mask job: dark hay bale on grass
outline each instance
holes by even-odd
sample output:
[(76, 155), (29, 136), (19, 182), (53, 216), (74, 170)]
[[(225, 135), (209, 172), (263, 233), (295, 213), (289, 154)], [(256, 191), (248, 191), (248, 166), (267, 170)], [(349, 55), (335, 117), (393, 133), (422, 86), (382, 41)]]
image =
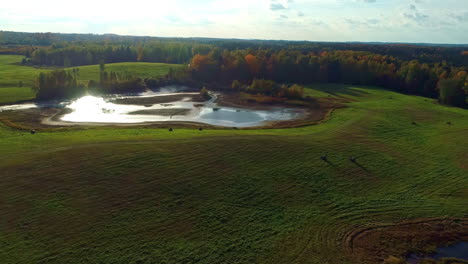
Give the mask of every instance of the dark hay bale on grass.
[(34, 129), (33, 129), (29, 132), (34, 135), (35, 133), (36, 135), (36, 130)]

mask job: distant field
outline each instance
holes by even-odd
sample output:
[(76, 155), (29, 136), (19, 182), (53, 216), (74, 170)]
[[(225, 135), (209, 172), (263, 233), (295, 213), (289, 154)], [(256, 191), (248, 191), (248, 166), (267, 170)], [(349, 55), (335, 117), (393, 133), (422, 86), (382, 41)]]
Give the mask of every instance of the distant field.
[[(0, 55), (0, 103), (6, 103), (35, 98), (30, 89), (33, 84), (35, 79), (39, 74), (41, 72), (46, 72), (53, 69), (40, 69), (21, 65), (20, 63), (23, 57), (18, 55)], [(177, 69), (185, 66), (175, 64), (153, 63), (137, 63), (131, 62), (129, 63), (124, 63), (106, 64), (106, 70), (121, 73), (128, 73), (142, 78), (157, 77), (167, 74), (170, 68)], [(80, 69), (78, 78), (81, 83), (86, 83), (90, 80), (99, 80), (99, 65), (92, 65), (90, 66), (74, 67)], [(23, 87), (18, 87), (20, 82), (22, 82)]]
[[(176, 69), (185, 67), (182, 65), (175, 64), (155, 63), (138, 63), (130, 62), (128, 63), (122, 63), (106, 64), (106, 71), (110, 72), (111, 71), (121, 73), (127, 73), (143, 78), (155, 77), (159, 77), (167, 74), (170, 68)], [(99, 80), (99, 65), (92, 65), (88, 66), (76, 67), (80, 69), (79, 74), (79, 80), (83, 81), (94, 80)]]
[(15, 101), (29, 100), (35, 98), (35, 94), (34, 93), (30, 88), (21, 87), (0, 87), (0, 104), (2, 103), (17, 102)]
[(24, 56), (14, 55), (0, 55), (0, 87), (17, 87), (19, 82), (23, 82), (23, 86), (27, 88), (32, 87), (34, 80), (40, 72), (49, 71), (46, 69), (39, 69), (31, 67), (19, 65), (23, 57)]
[[(3, 263), (317, 263), (341, 264), (365, 262), (353, 261), (347, 254), (346, 238), (353, 230), (415, 219), (450, 218), (467, 218), (468, 182), (468, 149), (466, 142), (468, 131), (468, 110), (441, 106), (426, 98), (403, 95), (381, 89), (338, 85), (311, 85), (306, 93), (320, 97), (334, 96), (352, 99), (347, 108), (336, 110), (328, 121), (320, 125), (290, 129), (268, 130), (220, 130), (176, 129), (173, 133), (164, 129), (111, 127), (107, 128), (68, 129), (60, 131), (40, 131), (35, 135), (0, 125), (0, 258)], [(350, 162), (351, 155), (357, 157), (357, 164)], [(328, 164), (319, 158), (328, 154)]]

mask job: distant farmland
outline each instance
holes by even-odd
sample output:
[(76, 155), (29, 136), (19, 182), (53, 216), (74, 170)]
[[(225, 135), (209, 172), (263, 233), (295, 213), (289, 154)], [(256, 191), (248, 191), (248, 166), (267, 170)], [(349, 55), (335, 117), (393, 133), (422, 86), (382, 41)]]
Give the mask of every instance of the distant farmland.
[[(34, 99), (34, 94), (30, 89), (40, 72), (47, 72), (54, 68), (37, 68), (21, 65), (20, 63), (23, 57), (18, 55), (0, 55), (0, 103), (8, 103), (23, 100)], [(167, 74), (170, 68), (177, 69), (184, 67), (184, 65), (157, 63), (146, 63), (129, 62), (123, 63), (106, 64), (106, 70), (110, 72), (135, 74), (142, 78), (157, 77)], [(99, 80), (99, 65), (91, 65), (89, 66), (73, 67), (79, 69), (79, 73), (78, 80), (86, 85), (89, 80)], [(22, 87), (20, 87), (20, 81)]]

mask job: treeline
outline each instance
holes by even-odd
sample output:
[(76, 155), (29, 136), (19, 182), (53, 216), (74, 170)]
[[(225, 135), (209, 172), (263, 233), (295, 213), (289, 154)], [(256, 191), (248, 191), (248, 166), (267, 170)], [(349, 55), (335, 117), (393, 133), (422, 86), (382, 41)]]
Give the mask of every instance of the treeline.
[(253, 94), (261, 94), (269, 96), (278, 97), (282, 97), (290, 99), (304, 99), (304, 87), (300, 85), (296, 84), (291, 85), (283, 84), (279, 84), (271, 80), (254, 79), (250, 85), (243, 85), (237, 80), (233, 81), (231, 88), (237, 91), (241, 91)]
[[(31, 45), (29, 53), (33, 53), (33, 46), (42, 46), (43, 51), (41, 56), (32, 62), (37, 65), (62, 66), (68, 65), (73, 66), (78, 66), (90, 64), (96, 64), (100, 60), (105, 63), (121, 61), (122, 56), (128, 56), (128, 54), (115, 54), (111, 56), (105, 52), (95, 47), (109, 46), (113, 50), (123, 47), (130, 47), (133, 53), (130, 61), (149, 61), (183, 63), (187, 62), (196, 52), (191, 51), (192, 47), (202, 46), (206, 49), (218, 48), (222, 50), (226, 49), (232, 51), (240, 49), (267, 50), (274, 52), (278, 52), (282, 50), (319, 53), (323, 52), (344, 51), (350, 50), (355, 51), (362, 51), (389, 56), (406, 61), (417, 60), (422, 63), (437, 63), (445, 61), (448, 65), (459, 66), (468, 66), (468, 45), (405, 44), (379, 43), (341, 43), (293, 41), (256, 40), (198, 38), (170, 38), (150, 37), (122, 36), (111, 34), (99, 35), (89, 34), (28, 33), (0, 31), (0, 45)], [(135, 55), (139, 47), (156, 47), (152, 51), (146, 50), (146, 58), (140, 56), (140, 60)], [(61, 55), (69, 58), (62, 60), (56, 56)], [(78, 51), (82, 57), (75, 56)], [(161, 46), (162, 51), (158, 50), (157, 46)]]
[(40, 100), (46, 100), (62, 98), (71, 98), (81, 96), (84, 92), (84, 86), (78, 83), (77, 78), (79, 71), (78, 69), (73, 69), (72, 71), (58, 70), (46, 73), (40, 73), (32, 89), (36, 92), (36, 98)]
[(143, 79), (137, 77), (127, 73), (117, 73), (113, 71), (109, 72), (105, 70), (105, 64), (100, 64), (100, 77), (98, 81), (94, 80), (89, 80), (87, 87), (87, 92), (94, 94), (109, 94), (114, 93), (137, 92), (142, 92), (146, 90), (146, 85)]
[(137, 42), (143, 42), (157, 39), (159, 38), (130, 36), (123, 36), (112, 34), (96, 35), (98, 34), (86, 34), (52, 33), (49, 32), (45, 33), (32, 33), (22, 32), (0, 31), (0, 45), (20, 45), (43, 46), (48, 46), (57, 43), (71, 42), (76, 43), (88, 43), (90, 42), (111, 43), (125, 44)]
[(123, 93), (131, 92), (136, 93), (141, 92), (146, 90), (146, 84), (144, 80), (131, 75), (105, 71), (105, 67), (101, 65), (100, 80), (90, 80), (87, 85), (78, 83), (79, 69), (74, 69), (70, 71), (64, 70), (56, 70), (46, 73), (40, 73), (33, 88), (36, 93), (36, 98), (40, 100), (44, 100), (70, 98), (75, 98), (84, 95), (85, 93), (92, 94), (100, 94)]
[[(161, 38), (108, 35), (54, 34), (42, 34), (36, 35), (28, 33), (0, 32), (0, 43), (8, 43), (14, 38), (19, 45), (30, 38), (49, 44), (41, 47), (32, 46), (24, 51), (25, 55), (24, 64), (67, 67), (104, 63), (127, 62), (153, 62), (190, 64), (189, 74), (193, 80), (200, 83), (218, 83), (227, 89), (232, 89), (234, 80), (240, 82), (242, 87), (250, 87), (254, 80), (270, 80), (280, 84), (290, 84), (297, 83), (301, 85), (319, 82), (380, 86), (410, 94), (416, 94), (439, 99), (442, 103), (460, 106), (466, 105), (468, 56), (467, 47), (457, 46), (344, 43), (328, 43), (281, 41), (207, 39), (201, 38), (182, 39), (178, 38)], [(124, 77), (108, 73), (108, 81), (118, 80), (123, 83)], [(99, 86), (116, 86), (99, 82)], [(153, 79), (150, 84), (159, 82)], [(120, 90), (114, 87), (107, 90)]]
[(340, 83), (356, 85), (370, 85), (379, 86), (405, 93), (421, 95), (440, 99), (442, 103), (458, 106), (465, 106), (468, 87), (467, 70), (463, 67), (455, 67), (443, 62), (433, 64), (421, 63), (415, 60), (409, 61), (403, 61), (393, 57), (375, 54), (369, 52), (349, 51), (336, 51), (319, 53), (282, 50), (278, 52), (274, 52), (263, 50), (240, 50), (232, 51), (215, 49), (206, 55), (198, 54), (194, 56), (190, 65), (192, 78), (199, 81), (208, 83), (213, 82), (222, 83), (231, 90), (237, 85), (228, 85), (235, 81), (249, 85), (255, 79), (271, 80), (277, 83), (293, 83), (306, 84), (319, 82), (326, 83)]
[(50, 66), (70, 67), (103, 63), (132, 62), (148, 62), (171, 63), (183, 64), (189, 62), (192, 57), (196, 54), (206, 54), (211, 50), (211, 46), (200, 44), (190, 44), (167, 42), (154, 42), (141, 45), (103, 45), (91, 44), (83, 46), (79, 45), (64, 44), (48, 47), (32, 48), (25, 53), (26, 59), (23, 63), (28, 64)]
[[(136, 76), (105, 71), (105, 66), (101, 66), (99, 81), (90, 81), (87, 86), (88, 91), (107, 93), (138, 92), (176, 82), (210, 87), (232, 91), (242, 91), (250, 93), (281, 97), (296, 98), (303, 98), (303, 89), (301, 85), (316, 83), (340, 83), (356, 85), (368, 85), (379, 86), (409, 94), (421, 95), (438, 99), (442, 103), (455, 106), (465, 107), (468, 90), (468, 76), (466, 68), (450, 66), (446, 63), (429, 64), (416, 61), (403, 61), (390, 56), (384, 56), (367, 52), (345, 51), (339, 51), (315, 53), (305, 53), (297, 51), (282, 50), (278, 52), (263, 50), (236, 50), (234, 51), (213, 49), (205, 55), (197, 54), (192, 58), (188, 70), (175, 72), (171, 70), (169, 74), (159, 79), (141, 79)], [(74, 95), (79, 88), (71, 87), (77, 84), (76, 77), (80, 72), (57, 71), (50, 74), (40, 74), (38, 81), (38, 98), (45, 98), (68, 97)], [(121, 48), (122, 53), (127, 49)]]
[(424, 44), (401, 44), (381, 43), (377, 44), (365, 43), (331, 43), (329, 44), (321, 43), (314, 49), (310, 49), (310, 44), (302, 45), (294, 45), (289, 49), (295, 50), (319, 52), (326, 51), (361, 51), (373, 53), (375, 54), (391, 56), (398, 59), (407, 61), (416, 60), (422, 63), (436, 63), (445, 61), (448, 64), (456, 66), (468, 66), (468, 45), (446, 45)]
[(24, 55), (31, 51), (32, 48), (29, 46), (0, 46), (0, 55)]
[(260, 45), (255, 42), (236, 42), (212, 41), (207, 43), (194, 41), (171, 41), (165, 40), (163, 41), (153, 41), (118, 44), (112, 42), (98, 43), (58, 43), (45, 47), (32, 47), (28, 50), (22, 48), (25, 55), (29, 60), (28, 62), (34, 65), (59, 66), (78, 66), (96, 64), (100, 62), (106, 63), (121, 62), (138, 62), (188, 63), (195, 54), (206, 54), (214, 49), (233, 51), (245, 47), (241, 50), (262, 50), (275, 53), (282, 51), (306, 53), (316, 53), (340, 51), (361, 51), (386, 56), (405, 61), (417, 60), (422, 63), (445, 63), (451, 66), (468, 66), (468, 48), (458, 47), (431, 47), (404, 45), (376, 45), (336, 43), (324, 44), (306, 43), (301, 45), (294, 43), (279, 45), (270, 44)]
[(78, 81), (80, 74), (79, 68), (75, 68), (71, 70), (63, 70), (65, 69), (56, 70), (46, 73), (40, 73), (35, 82), (33, 89), (36, 94), (36, 98), (40, 100), (46, 100), (64, 98), (75, 98), (87, 94), (101, 95), (106, 94), (131, 93), (139, 93), (151, 89), (155, 89), (164, 86), (174, 84), (190, 84), (186, 70), (176, 70), (170, 69), (167, 75), (157, 78), (147, 78), (143, 79), (127, 72), (120, 72), (107, 71), (104, 64), (100, 64), (99, 80), (90, 80), (85, 84)]

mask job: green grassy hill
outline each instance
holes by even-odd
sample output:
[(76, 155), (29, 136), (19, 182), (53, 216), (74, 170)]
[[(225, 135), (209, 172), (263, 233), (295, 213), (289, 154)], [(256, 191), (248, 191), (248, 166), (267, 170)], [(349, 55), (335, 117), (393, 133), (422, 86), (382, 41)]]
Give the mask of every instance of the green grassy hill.
[[(24, 56), (12, 55), (0, 55), (0, 104), (5, 103), (16, 102), (16, 101), (33, 99), (35, 95), (30, 88), (33, 84), (34, 78), (42, 71), (46, 71), (46, 69), (38, 69), (31, 67), (22, 66), (19, 64)], [(23, 87), (18, 87), (20, 82), (22, 82)]]
[[(185, 66), (176, 64), (154, 63), (143, 63), (126, 62), (122, 63), (105, 64), (107, 65), (105, 67), (107, 72), (128, 73), (137, 76), (141, 78), (158, 77), (162, 76), (168, 73), (169, 69), (171, 68), (175, 69), (184, 67)], [(92, 65), (90, 66), (83, 66), (79, 67), (79, 81), (99, 80), (99, 65)]]
[(31, 87), (33, 84), (34, 78), (36, 78), (39, 73), (43, 71), (48, 71), (48, 69), (40, 69), (26, 66), (22, 66), (20, 63), (23, 57), (18, 55), (0, 55), (0, 87), (17, 87), (19, 82), (21, 81), (25, 87)]
[[(37, 68), (21, 65), (20, 63), (23, 57), (18, 55), (0, 55), (0, 104), (32, 99), (36, 96), (30, 89), (39, 73), (53, 70), (50, 68)], [(135, 74), (142, 78), (157, 77), (167, 74), (170, 68), (177, 69), (185, 66), (175, 64), (153, 63), (143, 63), (128, 62), (124, 63), (120, 63), (106, 64), (106, 70), (121, 73), (126, 73)], [(85, 84), (90, 80), (99, 80), (99, 65), (91, 65), (89, 66), (74, 67), (80, 69), (78, 80)], [(22, 82), (22, 87), (19, 87), (19, 82)]]
[[(61, 131), (40, 131), (36, 136), (0, 125), (0, 258), (3, 263), (334, 263), (353, 263), (344, 253), (342, 242), (351, 229), (418, 218), (466, 217), (468, 193), (468, 145), (468, 110), (441, 106), (429, 99), (403, 95), (381, 89), (333, 85), (308, 87), (310, 95), (345, 97), (353, 100), (347, 108), (336, 110), (328, 121), (319, 125), (300, 128), (275, 130), (215, 130), (177, 129), (170, 133), (166, 129), (106, 128), (72, 129)], [(329, 164), (319, 159), (324, 154), (329, 155)], [(358, 158), (357, 165), (348, 160), (352, 155)]]

